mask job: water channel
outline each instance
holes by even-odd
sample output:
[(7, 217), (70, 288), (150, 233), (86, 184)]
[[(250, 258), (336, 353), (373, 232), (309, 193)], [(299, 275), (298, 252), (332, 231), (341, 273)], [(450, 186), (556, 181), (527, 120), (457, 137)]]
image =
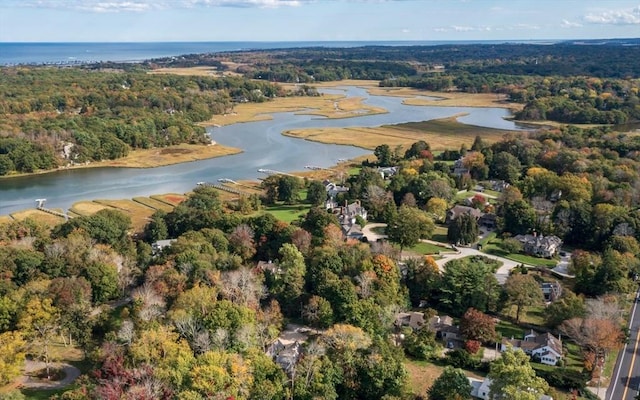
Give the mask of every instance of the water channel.
[(291, 113), (275, 113), (272, 120), (238, 124), (221, 127), (209, 128), (212, 138), (218, 143), (243, 149), (243, 153), (206, 160), (148, 169), (118, 168), (99, 168), (64, 170), (44, 174), (0, 180), (0, 215), (35, 207), (35, 199), (47, 198), (46, 207), (68, 209), (76, 202), (84, 200), (105, 199), (121, 199), (163, 193), (184, 193), (190, 191), (199, 181), (214, 182), (221, 178), (238, 179), (253, 179), (266, 176), (256, 171), (261, 168), (283, 171), (302, 171), (307, 164), (328, 167), (336, 164), (339, 159), (347, 159), (370, 153), (371, 151), (356, 147), (324, 144), (283, 136), (281, 132), (292, 129), (319, 127), (351, 127), (356, 126), (371, 127), (408, 122), (416, 122), (447, 117), (463, 113), (467, 114), (457, 119), (462, 123), (508, 130), (526, 129), (512, 121), (503, 119), (509, 116), (509, 111), (501, 108), (439, 107), (402, 105), (402, 99), (397, 97), (369, 95), (363, 88), (345, 87), (338, 90), (351, 96), (365, 97), (365, 103), (387, 109), (389, 113), (341, 119), (329, 119)]

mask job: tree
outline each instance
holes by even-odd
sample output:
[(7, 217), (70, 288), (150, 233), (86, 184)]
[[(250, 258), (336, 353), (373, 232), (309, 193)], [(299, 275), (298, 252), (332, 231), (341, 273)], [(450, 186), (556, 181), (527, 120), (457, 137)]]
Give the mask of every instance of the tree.
[(424, 260), (413, 258), (406, 260), (407, 270), (405, 281), (407, 287), (409, 291), (409, 296), (412, 304), (417, 306), (421, 300), (431, 299), (439, 287), (441, 278), (439, 268), (433, 257), (427, 256)]
[(18, 323), (18, 327), (21, 329), (31, 346), (38, 356), (46, 365), (47, 378), (50, 379), (51, 345), (55, 334), (60, 330), (60, 319), (59, 310), (52, 305), (52, 300), (47, 298), (43, 299), (35, 297), (28, 302)]
[(280, 256), (279, 266), (282, 271), (281, 276), (277, 277), (277, 283), (275, 290), (281, 305), (287, 311), (288, 315), (293, 315), (297, 309), (298, 314), (300, 305), (299, 301), (304, 292), (306, 268), (304, 257), (300, 251), (292, 244), (286, 243), (281, 247), (279, 252)]
[(393, 156), (392, 152), (390, 148), (387, 144), (377, 146), (374, 150), (374, 154), (378, 160), (378, 165), (382, 167), (391, 166), (393, 161)]
[(469, 245), (476, 242), (478, 237), (479, 229), (477, 221), (475, 217), (469, 213), (464, 213), (457, 216), (454, 220), (450, 222), (447, 233), (447, 240), (451, 243), (465, 245)]
[(506, 203), (503, 208), (503, 220), (502, 229), (515, 235), (528, 233), (535, 228), (536, 216), (535, 211), (528, 203), (523, 200), (519, 200), (511, 203)]
[(229, 242), (230, 250), (236, 254), (240, 255), (245, 262), (251, 259), (255, 255), (256, 251), (254, 240), (254, 231), (247, 224), (241, 224), (234, 228), (228, 238)]
[(300, 200), (300, 191), (303, 187), (303, 181), (299, 178), (294, 176), (285, 175), (279, 176), (277, 193), (278, 191), (278, 200), (282, 201), (286, 204), (297, 204)]
[(435, 221), (440, 222), (445, 222), (446, 212), (448, 208), (448, 204), (446, 200), (437, 197), (433, 197), (428, 200), (426, 204), (425, 209), (431, 216)]
[(310, 324), (312, 326), (325, 329), (329, 327), (333, 324), (333, 311), (330, 303), (325, 298), (313, 295), (309, 300), (303, 311), (303, 315)]
[(521, 349), (507, 349), (500, 358), (494, 361), (491, 366), (488, 376), (492, 381), (490, 388), (489, 398), (493, 400), (503, 399), (518, 400), (536, 400), (548, 391), (549, 387), (545, 380), (536, 376), (535, 370), (531, 366), (529, 362), (529, 356), (524, 353)]
[(522, 168), (521, 164), (518, 158), (507, 152), (502, 151), (494, 155), (494, 156), (490, 166), (490, 176), (511, 183), (515, 183), (519, 178), (521, 174)]
[(405, 338), (403, 344), (406, 353), (416, 359), (427, 360), (437, 356), (439, 357), (440, 351), (440, 347), (436, 341), (435, 332), (425, 326), (417, 331), (410, 330), (410, 332), (405, 333)]
[(506, 252), (510, 254), (519, 253), (523, 250), (523, 244), (518, 240), (514, 238), (506, 238), (500, 243), (500, 247)]
[(11, 382), (20, 374), (25, 362), (25, 343), (20, 332), (5, 332), (0, 334), (0, 385), (5, 385)]
[(433, 221), (426, 213), (413, 207), (401, 206), (397, 216), (388, 224), (386, 232), (388, 236), (389, 240), (400, 245), (401, 251), (404, 248), (413, 246), (418, 243), (420, 239), (425, 239), (430, 238), (435, 228)]
[(473, 308), (469, 308), (460, 320), (460, 330), (463, 336), (467, 339), (486, 343), (495, 340), (497, 336), (495, 329), (495, 321), (492, 317)]
[(327, 198), (327, 192), (325, 186), (319, 181), (313, 180), (309, 182), (307, 189), (307, 197), (306, 199), (308, 203), (312, 204), (312, 206), (317, 206), (322, 204)]
[(516, 323), (519, 323), (522, 309), (528, 306), (534, 306), (542, 303), (544, 297), (540, 286), (536, 280), (530, 275), (515, 274), (509, 276), (505, 282), (504, 289), (507, 295), (507, 303), (509, 306), (516, 305)]
[(499, 285), (494, 274), (493, 267), (481, 259), (459, 259), (449, 261), (445, 265), (440, 288), (440, 301), (449, 311), (456, 315), (460, 315), (469, 308), (472, 307), (481, 311), (494, 310), (498, 299), (499, 291)]
[(584, 318), (586, 314), (586, 308), (584, 298), (575, 294), (575, 293), (564, 287), (561, 298), (555, 301), (548, 306), (545, 313), (545, 324), (551, 328), (557, 328), (563, 321), (575, 318)]
[(468, 379), (462, 370), (447, 366), (439, 377), (435, 380), (433, 384), (427, 391), (428, 400), (462, 400), (471, 399), (471, 391), (472, 389)]

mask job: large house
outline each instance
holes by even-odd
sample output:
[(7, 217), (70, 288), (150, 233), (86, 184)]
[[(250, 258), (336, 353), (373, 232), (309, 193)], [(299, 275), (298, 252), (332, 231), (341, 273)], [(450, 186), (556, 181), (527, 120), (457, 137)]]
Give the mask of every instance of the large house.
[(452, 341), (458, 341), (462, 339), (459, 327), (453, 324), (453, 319), (449, 316), (435, 316), (430, 319), (428, 323), (430, 329), (436, 333), (436, 337), (443, 340), (447, 342)]
[(551, 258), (557, 253), (562, 244), (562, 240), (558, 237), (553, 235), (549, 236), (537, 235), (535, 232), (534, 234), (520, 235), (515, 236), (515, 239), (519, 241), (523, 244), (523, 249), (526, 254), (540, 257)]
[(408, 326), (415, 330), (419, 330), (425, 325), (424, 314), (420, 312), (401, 312), (396, 315), (396, 319), (395, 324), (398, 328)]
[[(484, 400), (489, 400), (490, 388), (492, 381), (489, 377), (482, 380), (477, 379), (468, 377), (469, 382), (472, 388), (471, 391), (471, 395), (472, 397)], [(546, 395), (540, 395), (538, 400), (553, 400), (552, 396)]]
[(456, 205), (447, 211), (446, 216), (446, 220), (444, 221), (448, 224), (455, 219), (460, 216), (465, 214), (469, 214), (473, 216), (477, 220), (485, 214), (476, 208), (460, 205)]
[(501, 345), (501, 351), (505, 351), (508, 347), (518, 348), (522, 349), (525, 353), (535, 359), (539, 359), (540, 362), (547, 365), (555, 366), (563, 357), (563, 349), (561, 340), (549, 333), (538, 334), (531, 330), (530, 332), (525, 334), (523, 340), (517, 339), (503, 339)]

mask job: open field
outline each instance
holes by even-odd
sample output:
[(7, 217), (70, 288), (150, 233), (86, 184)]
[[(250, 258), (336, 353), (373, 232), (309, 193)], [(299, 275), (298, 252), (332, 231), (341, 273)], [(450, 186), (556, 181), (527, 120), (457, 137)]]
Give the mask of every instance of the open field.
[(147, 223), (152, 214), (157, 210), (147, 206), (133, 200), (94, 200), (97, 204), (105, 205), (122, 212), (130, 217), (134, 231), (141, 231)]
[(440, 376), (444, 368), (440, 366), (424, 361), (407, 360), (404, 364), (408, 372), (409, 378), (409, 386), (413, 394), (425, 396), (427, 390), (432, 386), (434, 381)]
[(110, 208), (109, 206), (100, 204), (92, 201), (81, 201), (73, 204), (70, 211), (78, 215), (84, 216), (93, 214), (101, 210)]
[(187, 196), (182, 194), (172, 193), (168, 193), (170, 194), (151, 195), (150, 198), (170, 205), (171, 206), (175, 207), (187, 198)]
[[(46, 225), (50, 226), (54, 226), (63, 222), (64, 222), (64, 218), (54, 215), (48, 213), (40, 210), (34, 209), (29, 209), (14, 213), (12, 213), (8, 218), (11, 220), (23, 220), (27, 218), (31, 218)], [(63, 211), (61, 210), (55, 210), (58, 211)]]
[(265, 208), (265, 212), (271, 214), (279, 220), (285, 222), (290, 223), (297, 220), (308, 212), (311, 207), (309, 204), (283, 205), (280, 204), (278, 205), (269, 206)]
[(134, 197), (133, 200), (134, 201), (148, 207), (152, 208), (156, 210), (161, 210), (167, 212), (172, 211), (174, 207), (166, 203), (147, 197)]
[(213, 66), (180, 67), (159, 68), (148, 72), (148, 74), (169, 74), (185, 76), (207, 76), (211, 77), (234, 76), (241, 76), (234, 70), (238, 66), (231, 63), (227, 63), (230, 67), (234, 65), (236, 67), (221, 71)]
[(327, 128), (297, 129), (284, 132), (285, 135), (324, 143), (351, 145), (367, 149), (375, 149), (378, 145), (386, 144), (393, 148), (400, 146), (407, 148), (416, 141), (423, 140), (430, 144), (432, 150), (441, 150), (459, 148), (462, 144), (471, 145), (476, 136), (481, 136), (485, 141), (492, 143), (501, 139), (509, 131), (468, 125), (457, 122), (454, 116), (447, 118), (428, 121), (369, 128), (354, 127), (350, 128)]

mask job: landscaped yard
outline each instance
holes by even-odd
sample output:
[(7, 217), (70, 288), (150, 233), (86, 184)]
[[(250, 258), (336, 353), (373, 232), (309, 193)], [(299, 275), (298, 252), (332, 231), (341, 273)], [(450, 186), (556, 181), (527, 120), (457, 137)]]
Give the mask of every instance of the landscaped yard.
[(278, 204), (276, 205), (265, 207), (265, 211), (275, 216), (279, 220), (290, 223), (290, 222), (298, 220), (299, 217), (304, 216), (308, 212), (312, 205), (306, 204), (300, 204), (290, 205)]
[(540, 266), (550, 268), (557, 266), (558, 260), (552, 259), (540, 258), (518, 253), (507, 253), (499, 246), (502, 240), (496, 237), (494, 232), (489, 235), (489, 236), (480, 242), (482, 246), (482, 251), (489, 254), (510, 259), (517, 262), (535, 266)]
[(447, 239), (447, 233), (448, 229), (446, 226), (442, 225), (436, 225), (436, 227), (433, 233), (431, 240), (443, 243), (449, 243)]
[(438, 254), (442, 252), (452, 251), (444, 246), (435, 245), (430, 243), (421, 242), (416, 245), (406, 250), (416, 253), (427, 255), (434, 254)]

